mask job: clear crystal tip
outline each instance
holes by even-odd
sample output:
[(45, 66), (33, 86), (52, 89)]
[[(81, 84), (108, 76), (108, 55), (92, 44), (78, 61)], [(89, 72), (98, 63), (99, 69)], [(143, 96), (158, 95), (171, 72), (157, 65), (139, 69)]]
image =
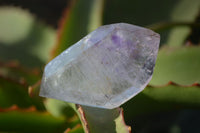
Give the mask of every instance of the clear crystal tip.
[(151, 79), (159, 47), (160, 35), (148, 29), (133, 25), (124, 23), (118, 23), (109, 25), (102, 26), (97, 29), (63, 52), (58, 56), (46, 65), (43, 76), (40, 93), (40, 96), (57, 99), (65, 101), (89, 106), (112, 109), (119, 106), (143, 90), (150, 80)]

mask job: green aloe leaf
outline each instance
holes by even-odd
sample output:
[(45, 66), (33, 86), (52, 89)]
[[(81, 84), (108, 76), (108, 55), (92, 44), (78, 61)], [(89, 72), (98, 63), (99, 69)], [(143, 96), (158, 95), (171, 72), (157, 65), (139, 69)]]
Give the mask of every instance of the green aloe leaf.
[(200, 69), (199, 71), (200, 63), (199, 57), (200, 51), (200, 46), (189, 46), (187, 47), (164, 47), (160, 49), (156, 63), (156, 65), (152, 79), (149, 86), (146, 87), (143, 92), (139, 94), (131, 100), (129, 101), (123, 106), (125, 110), (125, 117), (130, 119), (135, 116), (143, 114), (148, 114), (158, 112), (164, 110), (174, 110), (192, 108), (190, 109), (196, 108), (200, 108), (199, 98), (200, 92), (200, 85), (199, 87), (200, 79)]
[(18, 105), (20, 107), (28, 107), (33, 105), (37, 107), (36, 108), (40, 110), (44, 110), (44, 106), (40, 99), (36, 98), (31, 98), (28, 93), (28, 86), (29, 85), (25, 84), (19, 80), (4, 76), (0, 75), (0, 108), (4, 108), (9, 107), (13, 105)]
[(128, 118), (133, 119), (133, 117), (144, 114), (156, 113), (156, 112), (173, 110), (186, 109), (190, 108), (193, 109), (199, 109), (200, 107), (200, 85), (198, 84), (194, 84), (186, 86), (182, 85), (179, 85), (172, 82), (171, 82), (167, 84), (162, 86), (148, 86), (139, 94), (129, 101), (124, 105), (123, 106), (125, 110), (125, 118), (130, 119)]
[(54, 43), (55, 39), (55, 30), (52, 28), (40, 22), (30, 13), (26, 10), (24, 10), (20, 8), (9, 6), (11, 7), (0, 7), (0, 59), (5, 61), (5, 62), (9, 60), (16, 60), (21, 63), (20, 64), (32, 67), (40, 66), (46, 63), (51, 48)]
[(49, 112), (54, 116), (57, 117), (65, 117), (69, 122), (71, 126), (71, 127), (75, 128), (76, 126), (81, 124), (81, 123), (73, 108), (70, 106), (74, 104), (72, 104), (62, 101), (54, 99), (49, 99), (51, 98), (47, 99), (46, 99), (44, 103), (46, 108), (48, 111)]
[(166, 84), (170, 81), (174, 82), (178, 84), (185, 85), (190, 85), (194, 83), (200, 83), (200, 59), (199, 61), (200, 53), (200, 47), (198, 46), (193, 46), (189, 47), (180, 47), (174, 48), (168, 47), (164, 47), (159, 51), (158, 56), (156, 63), (155, 69), (152, 80), (151, 79), (150, 85), (162, 85)]
[(77, 115), (76, 114), (76, 113), (72, 107), (73, 105), (74, 107), (74, 104), (54, 99), (49, 99), (51, 98), (47, 99), (46, 99), (44, 103), (46, 108), (53, 116), (58, 117), (64, 117), (68, 122), (69, 124), (70, 122), (70, 127), (66, 129), (65, 133), (82, 133), (84, 132), (82, 127), (81, 124), (81, 123)]
[[(200, 1), (198, 0), (189, 0), (191, 1), (185, 0), (180, 0), (174, 9), (172, 10), (170, 15), (171, 21), (176, 22), (194, 22), (199, 13)], [(171, 30), (170, 34), (169, 35), (168, 39), (166, 43), (171, 46), (179, 46), (183, 45), (185, 40), (189, 34), (190, 32), (190, 27), (186, 27), (184, 26), (182, 27), (177, 27)]]
[(36, 111), (34, 107), (23, 109), (16, 107), (13, 106), (13, 107), (5, 109), (1, 109), (0, 107), (0, 131), (9, 132), (29, 132), (33, 133), (37, 132), (42, 133), (46, 132), (51, 133), (59, 133), (63, 132), (68, 125), (68, 124), (63, 117), (54, 117), (47, 112), (40, 112)]
[(193, 106), (200, 107), (200, 84), (193, 84), (188, 86), (178, 85), (174, 83), (170, 82), (167, 86), (159, 87), (150, 87), (152, 86), (147, 87), (143, 93), (148, 96), (154, 99), (155, 100), (162, 102), (166, 102), (179, 105), (180, 106)]
[(66, 103), (66, 102), (54, 99), (49, 98), (45, 100), (44, 103), (46, 108), (50, 113), (56, 117), (66, 116), (67, 117), (74, 117), (74, 111), (71, 107), (70, 104)]
[(123, 116), (123, 110), (120, 108), (113, 109), (111, 110), (107, 109), (103, 109), (91, 107), (76, 105), (78, 106), (74, 107), (78, 114), (82, 122), (82, 124), (86, 133), (103, 133), (101, 132), (108, 133), (127, 133), (131, 132), (131, 128), (125, 124), (125, 122)]

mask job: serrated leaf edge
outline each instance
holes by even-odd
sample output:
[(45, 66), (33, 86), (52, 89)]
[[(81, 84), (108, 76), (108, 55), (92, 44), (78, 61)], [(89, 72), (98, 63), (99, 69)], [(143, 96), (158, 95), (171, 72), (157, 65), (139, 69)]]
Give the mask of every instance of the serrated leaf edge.
[(5, 76), (5, 75), (0, 74), (0, 78), (12, 83), (22, 86), (23, 88), (27, 88), (28, 86), (28, 85), (27, 81), (23, 78), (17, 79)]
[(40, 71), (38, 68), (28, 68), (24, 66), (23, 66), (17, 61), (11, 60), (13, 61), (4, 62), (0, 61), (0, 68), (8, 68), (18, 70), (27, 74), (38, 76), (39, 76), (41, 72)]
[(171, 85), (181, 87), (192, 87), (197, 86), (195, 87), (200, 87), (200, 83), (194, 83), (190, 85), (184, 85), (178, 84), (172, 81), (170, 81), (166, 84), (162, 85), (147, 85), (147, 87), (155, 88), (159, 88), (166, 87)]
[(20, 108), (16, 105), (12, 105), (11, 107), (7, 108), (0, 108), (0, 112), (9, 112), (14, 111), (27, 112), (36, 112), (37, 111), (35, 106), (31, 106), (27, 108)]
[(80, 114), (80, 118), (83, 125), (83, 129), (84, 128), (86, 133), (90, 133), (89, 128), (89, 126), (87, 120), (85, 116), (85, 114), (82, 107), (81, 106), (81, 105), (76, 104), (76, 108), (79, 114)]

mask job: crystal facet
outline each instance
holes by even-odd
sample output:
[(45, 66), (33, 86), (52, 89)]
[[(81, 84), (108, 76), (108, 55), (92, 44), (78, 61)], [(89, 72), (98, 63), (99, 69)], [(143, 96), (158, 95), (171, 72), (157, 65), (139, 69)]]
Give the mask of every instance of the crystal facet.
[(100, 27), (66, 50), (46, 65), (43, 76), (41, 88), (40, 92), (40, 96), (52, 98), (84, 105), (111, 109), (119, 106), (143, 90), (150, 80), (151, 79), (156, 59), (159, 46), (160, 36), (151, 30), (125, 23), (118, 23), (116, 24), (106, 25)]

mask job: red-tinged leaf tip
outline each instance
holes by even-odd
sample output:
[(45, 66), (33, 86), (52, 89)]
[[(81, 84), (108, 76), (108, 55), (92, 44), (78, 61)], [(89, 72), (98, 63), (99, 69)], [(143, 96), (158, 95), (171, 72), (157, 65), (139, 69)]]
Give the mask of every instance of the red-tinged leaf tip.
[(57, 52), (56, 53), (57, 49), (59, 49), (61, 40), (61, 38), (63, 35), (65, 28), (64, 28), (67, 24), (68, 18), (69, 20), (69, 15), (71, 12), (71, 11), (73, 8), (76, 2), (77, 1), (70, 1), (69, 6), (65, 9), (63, 13), (63, 17), (61, 17), (60, 22), (59, 20), (58, 27), (57, 36), (56, 43), (52, 50), (50, 54), (51, 56), (50, 55), (50, 60), (54, 58), (58, 53)]
[(28, 89), (28, 93), (30, 97), (33, 97), (33, 89), (35, 89), (31, 86), (29, 86)]
[(4, 108), (6, 109), (3, 108), (0, 108), (0, 112), (7, 112), (14, 111), (27, 112), (32, 112), (36, 111), (36, 107), (35, 106), (31, 106), (28, 108), (20, 108), (16, 105), (14, 105), (8, 108)]
[(193, 46), (193, 43), (192, 42), (188, 40), (188, 41), (185, 42), (185, 45), (188, 46)]
[(19, 83), (23, 84), (27, 84), (26, 80), (22, 77), (19, 78)]
[(72, 128), (68, 128), (63, 132), (66, 133), (70, 133), (68, 132), (78, 129), (76, 128), (81, 128), (81, 125), (79, 124), (77, 124), (74, 128), (70, 129)]
[(127, 129), (127, 132), (131, 133), (131, 127), (127, 125), (126, 124), (124, 119), (124, 115), (123, 108), (119, 108), (119, 113), (121, 118), (124, 125)]
[(34, 97), (34, 90), (38, 87), (40, 86), (41, 82), (41, 80), (37, 81), (34, 85), (28, 87), (28, 93), (30, 97)]
[(70, 130), (71, 132), (71, 128), (67, 128), (64, 132), (65, 133), (69, 133)]

